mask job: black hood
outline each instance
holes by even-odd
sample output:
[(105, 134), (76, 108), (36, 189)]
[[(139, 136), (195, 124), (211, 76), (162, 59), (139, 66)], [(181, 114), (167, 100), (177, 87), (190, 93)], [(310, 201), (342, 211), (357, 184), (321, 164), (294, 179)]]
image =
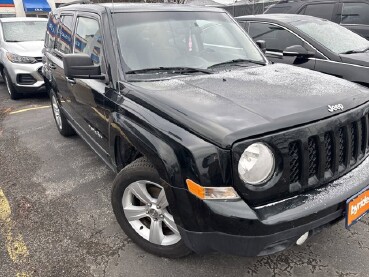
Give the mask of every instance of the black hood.
[(368, 67), (369, 67), (369, 52), (365, 52), (366, 53), (343, 54), (340, 54), (340, 55), (342, 62), (352, 64)]
[[(350, 82), (317, 72), (296, 67), (280, 64), (275, 64), (207, 75), (200, 75), (160, 81), (132, 83), (131, 92), (126, 96), (203, 138), (225, 148), (229, 148), (235, 141), (270, 132), (326, 118), (353, 108), (369, 100), (369, 90)], [(341, 103), (345, 109), (328, 112), (328, 105), (336, 105)]]

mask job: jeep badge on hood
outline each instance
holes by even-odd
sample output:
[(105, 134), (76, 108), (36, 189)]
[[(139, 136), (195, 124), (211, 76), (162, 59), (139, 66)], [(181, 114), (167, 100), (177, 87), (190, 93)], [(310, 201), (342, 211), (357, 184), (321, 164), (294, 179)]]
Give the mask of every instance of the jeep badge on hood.
[(339, 110), (343, 111), (344, 108), (342, 104), (338, 104), (331, 106), (332, 105), (328, 105), (328, 110), (329, 112), (333, 112)]

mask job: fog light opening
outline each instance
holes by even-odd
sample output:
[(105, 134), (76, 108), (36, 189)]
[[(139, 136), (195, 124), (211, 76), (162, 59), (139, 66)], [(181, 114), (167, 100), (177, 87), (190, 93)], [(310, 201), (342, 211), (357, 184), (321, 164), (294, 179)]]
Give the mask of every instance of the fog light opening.
[(296, 242), (296, 244), (300, 246), (304, 244), (308, 238), (309, 236), (309, 232), (307, 232), (303, 234)]

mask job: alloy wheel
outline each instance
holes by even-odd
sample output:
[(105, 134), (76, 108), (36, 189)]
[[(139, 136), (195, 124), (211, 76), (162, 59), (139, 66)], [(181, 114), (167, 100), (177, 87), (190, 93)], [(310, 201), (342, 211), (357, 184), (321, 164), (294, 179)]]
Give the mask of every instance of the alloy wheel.
[(146, 240), (154, 244), (165, 246), (172, 245), (178, 242), (181, 238), (173, 218), (170, 212), (164, 189), (159, 185), (149, 181), (141, 180), (130, 184), (124, 192), (122, 199), (122, 204), (125, 216), (132, 228), (142, 237)]

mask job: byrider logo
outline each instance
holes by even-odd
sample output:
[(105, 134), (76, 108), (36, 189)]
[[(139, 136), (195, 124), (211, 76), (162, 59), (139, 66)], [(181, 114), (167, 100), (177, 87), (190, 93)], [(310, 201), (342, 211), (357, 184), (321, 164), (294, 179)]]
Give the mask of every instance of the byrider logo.
[(364, 207), (368, 204), (369, 204), (369, 197), (366, 196), (364, 199), (357, 204), (352, 206), (351, 209), (351, 213), (352, 215), (356, 215), (359, 211), (360, 209)]
[(335, 105), (328, 105), (328, 110), (329, 112), (333, 112), (339, 110), (343, 111), (344, 107), (342, 104), (337, 104)]

